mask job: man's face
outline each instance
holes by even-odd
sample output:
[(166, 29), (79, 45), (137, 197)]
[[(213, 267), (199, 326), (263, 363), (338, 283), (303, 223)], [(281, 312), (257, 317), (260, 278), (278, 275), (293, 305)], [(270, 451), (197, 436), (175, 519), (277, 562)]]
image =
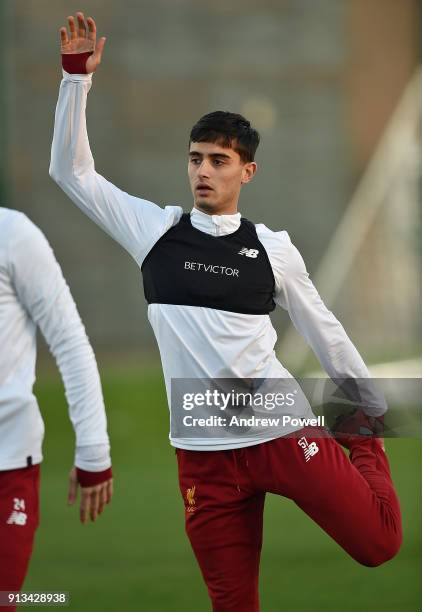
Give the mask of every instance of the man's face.
[(209, 214), (232, 214), (236, 212), (241, 186), (251, 180), (256, 170), (256, 164), (252, 162), (243, 162), (237, 152), (231, 148), (225, 148), (218, 144), (206, 142), (191, 142), (189, 153), (188, 173), (195, 207)]

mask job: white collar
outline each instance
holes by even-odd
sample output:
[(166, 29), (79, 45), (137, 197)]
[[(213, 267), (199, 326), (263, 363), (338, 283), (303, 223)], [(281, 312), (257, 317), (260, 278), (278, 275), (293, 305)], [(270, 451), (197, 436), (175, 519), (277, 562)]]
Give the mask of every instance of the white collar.
[(197, 229), (211, 235), (218, 236), (227, 235), (236, 231), (240, 227), (241, 214), (238, 212), (234, 214), (220, 215), (210, 215), (203, 212), (194, 207), (190, 213), (192, 225)]

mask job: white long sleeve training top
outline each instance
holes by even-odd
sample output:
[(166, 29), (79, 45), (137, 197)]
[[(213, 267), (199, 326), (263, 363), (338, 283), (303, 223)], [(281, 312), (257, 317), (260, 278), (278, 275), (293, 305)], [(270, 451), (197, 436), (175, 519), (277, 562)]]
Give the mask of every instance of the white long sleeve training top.
[(40, 328), (58, 365), (64, 383), (71, 421), (76, 434), (75, 466), (84, 470), (97, 473), (111, 466), (105, 411), (99, 375), (94, 355), (70, 292), (52, 250), (42, 232), (22, 213), (0, 207), (0, 470), (16, 469), (41, 462), (44, 425), (33, 389), (36, 359), (36, 327)]
[[(68, 74), (64, 70), (56, 111), (50, 170), (51, 176), (80, 209), (126, 249), (140, 266), (158, 239), (180, 220), (184, 210), (179, 206), (166, 206), (162, 208), (151, 202), (127, 194), (96, 172), (87, 134), (85, 110), (93, 75)], [(148, 316), (159, 346), (168, 398), (171, 404), (171, 381), (175, 379), (267, 378), (294, 379), (276, 357), (274, 350), (277, 336), (268, 315), (250, 315), (203, 307), (153, 303), (148, 306)], [(369, 378), (369, 373), (360, 355), (337, 319), (325, 306), (308, 275), (303, 259), (286, 231), (273, 232), (261, 223), (256, 228), (258, 238), (267, 252), (275, 280), (275, 302), (287, 310), (293, 323), (309, 344), (331, 378)], [(240, 439), (230, 435), (220, 438), (183, 438), (173, 436), (169, 433), (172, 446), (195, 450), (231, 449), (263, 442), (257, 434)], [(241, 215), (207, 215), (193, 208), (190, 222), (197, 229), (215, 236), (230, 234), (238, 229)], [(380, 416), (386, 409), (384, 398), (369, 389), (364, 402), (369, 413)], [(292, 414), (307, 417), (313, 414), (304, 394)], [(301, 426), (286, 426), (279, 435), (289, 434)]]

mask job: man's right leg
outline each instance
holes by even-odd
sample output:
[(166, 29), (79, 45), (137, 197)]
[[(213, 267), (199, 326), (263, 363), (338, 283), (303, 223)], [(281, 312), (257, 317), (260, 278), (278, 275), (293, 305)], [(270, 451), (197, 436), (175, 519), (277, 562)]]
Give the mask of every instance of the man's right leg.
[(189, 451), (177, 449), (180, 489), (185, 502), (186, 530), (208, 589), (214, 612), (259, 612), (258, 582), (260, 557), (262, 542), (262, 527), (265, 493), (254, 490), (245, 475), (243, 449), (220, 451)]

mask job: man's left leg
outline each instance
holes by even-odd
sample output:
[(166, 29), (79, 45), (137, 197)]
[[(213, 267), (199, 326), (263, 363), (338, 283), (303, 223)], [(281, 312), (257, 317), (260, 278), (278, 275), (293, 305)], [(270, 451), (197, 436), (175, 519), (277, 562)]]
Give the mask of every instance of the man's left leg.
[[(39, 478), (40, 466), (36, 465), (26, 468), (4, 471), (0, 471), (0, 591), (20, 591), (24, 581), (32, 551), (35, 532), (39, 521)], [(0, 610), (7, 610), (11, 612), (17, 608), (0, 606)]]
[[(260, 471), (264, 469), (271, 474), (266, 490), (292, 499), (349, 554), (358, 562), (367, 566), (377, 566), (393, 558), (400, 548), (402, 537), (401, 517), (398, 499), (392, 482), (387, 458), (377, 438), (360, 439), (352, 445), (349, 459), (331, 434), (322, 429), (308, 428), (297, 432), (297, 437), (282, 437), (255, 448), (248, 449), (250, 461)], [(261, 454), (259, 467), (252, 457)], [(266, 455), (263, 461), (262, 452)]]

